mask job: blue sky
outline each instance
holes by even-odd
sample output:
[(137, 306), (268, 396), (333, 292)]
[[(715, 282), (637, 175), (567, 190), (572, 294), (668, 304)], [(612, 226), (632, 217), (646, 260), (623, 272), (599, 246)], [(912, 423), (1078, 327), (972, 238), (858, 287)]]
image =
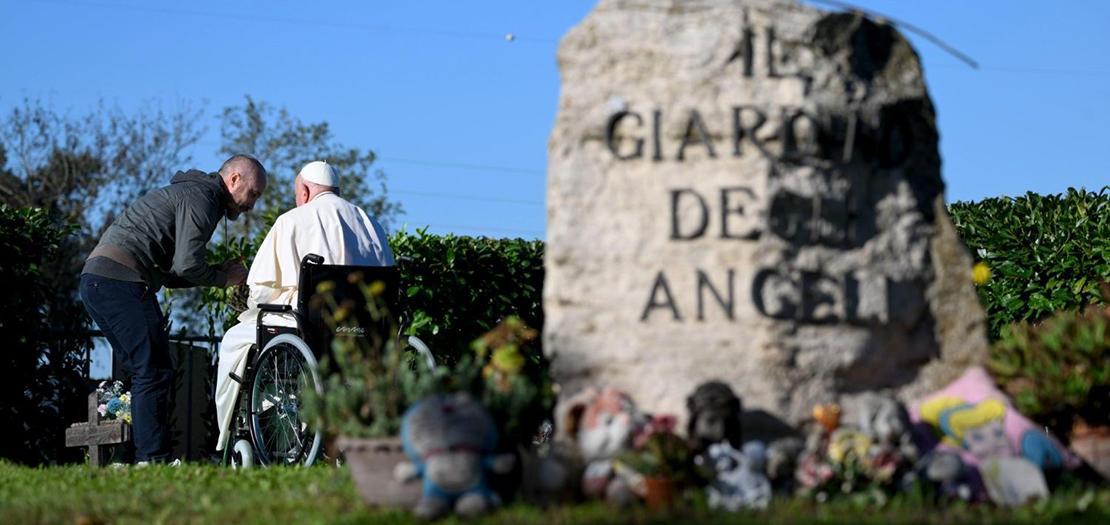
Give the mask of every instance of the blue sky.
[[(58, 107), (80, 113), (102, 99), (129, 109), (147, 103), (206, 102), (208, 134), (192, 153), (195, 167), (215, 169), (218, 137), (214, 116), (225, 106), (242, 103), (245, 94), (284, 107), (305, 121), (329, 121), (341, 143), (377, 151), (392, 194), (407, 210), (397, 224), (459, 234), (543, 238), (545, 226), (544, 195), (547, 139), (556, 109), (559, 81), (554, 55), (559, 38), (591, 9), (595, 2), (576, 0), (541, 1), (309, 2), (284, 0), (178, 3), (125, 0), (0, 0), (0, 112), (5, 112), (24, 96), (39, 97)], [(923, 27), (977, 60), (983, 67), (975, 71), (916, 35), (909, 34), (922, 57), (938, 114), (948, 200), (973, 200), (991, 196), (1059, 192), (1070, 186), (1100, 187), (1110, 181), (1110, 152), (1104, 127), (1110, 120), (1110, 2), (1095, 0), (1049, 3), (1013, 0), (976, 1), (856, 0), (856, 4)]]
[[(272, 0), (166, 2), (127, 0), (0, 0), (0, 115), (26, 97), (38, 97), (61, 109), (81, 113), (102, 99), (130, 110), (145, 104), (205, 103), (209, 132), (192, 153), (196, 168), (215, 170), (219, 134), (214, 117), (224, 107), (242, 103), (246, 95), (286, 108), (306, 122), (328, 121), (341, 143), (377, 151), (392, 194), (407, 210), (396, 222), (410, 229), (427, 225), (432, 232), (501, 237), (544, 238), (546, 142), (555, 114), (560, 83), (554, 55), (559, 38), (595, 5), (591, 0), (347, 2)], [(855, 0), (855, 4), (926, 29), (977, 60), (983, 66), (976, 71), (916, 35), (908, 34), (922, 58), (938, 116), (948, 200), (975, 200), (992, 196), (1063, 192), (1068, 186), (1098, 188), (1110, 182), (1110, 154), (1105, 127), (1110, 120), (1110, 1), (1095, 0), (1046, 3), (1027, 0)], [(107, 374), (106, 349), (98, 348), (92, 376)]]

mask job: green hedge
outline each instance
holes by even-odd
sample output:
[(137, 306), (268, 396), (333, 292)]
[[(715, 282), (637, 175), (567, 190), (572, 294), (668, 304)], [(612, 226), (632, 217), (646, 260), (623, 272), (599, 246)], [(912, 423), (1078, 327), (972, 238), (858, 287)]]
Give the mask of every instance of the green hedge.
[[(1110, 279), (1110, 186), (1098, 192), (1070, 189), (1064, 194), (1043, 196), (1031, 193), (1021, 197), (992, 198), (977, 202), (956, 202), (948, 208), (960, 236), (976, 259), (989, 265), (992, 277), (977, 289), (989, 319), (990, 337), (997, 340), (1002, 328), (1020, 320), (1038, 321), (1058, 310), (1074, 309), (1100, 301), (1099, 283)], [(439, 237), (418, 230), (415, 234), (398, 233), (390, 240), (396, 255), (412, 259), (402, 263), (402, 283), (409, 296), (404, 301), (412, 317), (416, 333), (451, 355), (458, 355), (469, 340), (494, 325), (503, 315), (516, 314), (532, 327), (542, 328), (543, 242), (537, 241), (480, 239), (450, 236)]]
[[(1058, 310), (1073, 309), (1099, 301), (1098, 283), (1110, 279), (1110, 187), (1097, 192), (1070, 189), (1064, 194), (1043, 196), (1031, 193), (1021, 197), (992, 198), (977, 202), (956, 202), (948, 210), (959, 234), (976, 259), (989, 265), (992, 276), (978, 291), (989, 318), (990, 337), (997, 339), (1003, 327), (1021, 320), (1037, 321)], [(537, 240), (474, 238), (449, 235), (440, 237), (419, 229), (413, 233), (402, 232), (391, 236), (391, 245), (400, 262), (403, 288), (411, 332), (425, 339), (437, 351), (457, 358), (470, 341), (493, 326), (502, 318), (515, 313), (531, 327), (542, 328), (543, 242)], [(249, 260), (253, 255), (251, 243), (242, 243), (234, 252)], [(205, 303), (222, 302), (222, 296), (209, 298)]]
[[(1065, 194), (991, 198), (976, 202), (956, 202), (948, 210), (959, 234), (976, 259), (989, 266), (992, 278), (977, 289), (988, 315), (990, 338), (997, 339), (1003, 328), (1016, 321), (1038, 321), (1059, 310), (1075, 309), (1100, 301), (1099, 283), (1110, 279), (1110, 186), (1098, 192), (1070, 189)], [(430, 235), (421, 230), (413, 234), (399, 233), (390, 240), (396, 255), (412, 259), (402, 263), (402, 287), (409, 292), (405, 301), (417, 334), (431, 341), (437, 351), (444, 350), (457, 356), (471, 339), (491, 327), (504, 315), (518, 314), (528, 325), (542, 329), (543, 242)]]
[(991, 339), (997, 339), (1003, 328), (1016, 321), (1037, 321), (1058, 310), (1073, 309), (1100, 301), (1099, 284), (1110, 277), (1110, 186), (1098, 192), (1070, 189), (1064, 194), (1042, 196), (1032, 193), (1016, 198), (1006, 197), (986, 199), (978, 202), (958, 202), (949, 206), (949, 212), (960, 236), (976, 258), (989, 266), (991, 273), (989, 281), (979, 287), (980, 298), (988, 314)]
[(423, 229), (413, 233), (401, 232), (392, 236), (390, 242), (400, 268), (403, 310), (409, 322), (409, 333), (421, 337), (436, 353), (453, 361), (467, 352), (470, 342), (496, 325), (501, 319), (514, 314), (531, 327), (542, 330), (543, 242), (538, 240), (477, 238), (450, 235), (440, 236), (429, 234)]
[(53, 282), (46, 270), (59, 256), (61, 245), (70, 240), (74, 227), (63, 224), (45, 210), (36, 208), (15, 208), (0, 204), (0, 279), (5, 289), (0, 295), (0, 341), (4, 342), (0, 356), (0, 368), (4, 375), (0, 383), (0, 421), (6, 422), (0, 433), (0, 457), (30, 464), (54, 463), (80, 453), (76, 449), (64, 448), (64, 430), (69, 422), (85, 419), (86, 409), (84, 401), (87, 390), (85, 352), (91, 345), (87, 337), (54, 338), (49, 332), (51, 328), (72, 329), (80, 327), (86, 318), (82, 309), (72, 298), (72, 283)]

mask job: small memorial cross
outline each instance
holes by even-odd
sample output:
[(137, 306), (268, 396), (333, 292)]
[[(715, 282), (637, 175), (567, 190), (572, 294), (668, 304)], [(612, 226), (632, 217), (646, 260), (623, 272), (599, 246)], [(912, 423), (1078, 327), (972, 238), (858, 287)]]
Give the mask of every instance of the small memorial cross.
[(101, 422), (98, 410), (98, 400), (96, 392), (89, 394), (88, 401), (88, 421), (72, 424), (65, 432), (65, 443), (67, 447), (88, 446), (89, 464), (94, 467), (100, 466), (104, 450), (100, 446), (124, 443), (131, 439), (131, 429), (129, 425), (121, 421), (113, 421)]

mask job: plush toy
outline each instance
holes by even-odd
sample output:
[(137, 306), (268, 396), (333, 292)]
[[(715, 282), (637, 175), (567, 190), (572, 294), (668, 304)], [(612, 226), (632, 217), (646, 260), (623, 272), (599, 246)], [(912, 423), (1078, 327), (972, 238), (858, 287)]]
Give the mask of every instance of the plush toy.
[(980, 473), (989, 496), (992, 501), (1000, 506), (1011, 507), (1020, 506), (1035, 501), (1044, 499), (1049, 496), (1049, 490), (1041, 468), (1023, 457), (992, 456), (982, 461), (979, 466)]
[(933, 450), (920, 459), (915, 469), (919, 478), (931, 483), (939, 497), (947, 499), (957, 499), (965, 501), (980, 500), (984, 498), (976, 490), (980, 482), (973, 476), (975, 470), (966, 468), (958, 453), (942, 450)]
[(855, 421), (860, 431), (871, 438), (876, 444), (895, 448), (908, 459), (915, 461), (919, 452), (913, 442), (909, 415), (905, 408), (896, 398), (889, 394), (868, 393), (859, 397), (855, 409)]
[(872, 449), (868, 455), (872, 473), (885, 480), (896, 480), (905, 488), (912, 486), (918, 478), (913, 466), (920, 456), (920, 451), (914, 441), (909, 415), (903, 404), (890, 393), (879, 393), (869, 392), (857, 397), (854, 409), (855, 422), (861, 433), (869, 438), (873, 443)]
[(742, 401), (727, 384), (719, 381), (710, 381), (699, 385), (687, 399), (687, 408), (689, 413), (687, 434), (697, 452), (704, 452), (710, 445), (725, 441), (729, 442), (734, 448), (741, 446), (741, 425)]
[(521, 461), (520, 496), (527, 503), (540, 506), (547, 506), (574, 501), (579, 491), (580, 471), (575, 470), (579, 453), (576, 445), (562, 441), (552, 441), (528, 448), (520, 447), (518, 453)]
[(432, 396), (410, 407), (402, 419), (401, 436), (405, 453), (412, 462), (398, 464), (394, 474), (399, 481), (408, 482), (419, 477), (423, 478), (423, 494), (413, 512), (420, 518), (436, 518), (452, 510), (463, 516), (475, 516), (483, 514), (500, 503), (499, 499), (486, 485), (486, 470), (505, 473), (512, 469), (515, 460), (511, 454), (498, 455), (494, 453), (499, 437), (491, 415), (467, 393)]
[(1081, 462), (1064, 447), (1012, 407), (1009, 398), (995, 387), (993, 380), (982, 366), (969, 367), (957, 380), (913, 405), (910, 413), (911, 419), (927, 424), (941, 439), (941, 445), (960, 454), (963, 462), (972, 468), (989, 457), (1022, 457), (1044, 470), (1071, 469), (1078, 467)]
[(771, 442), (767, 449), (767, 459), (766, 472), (774, 488), (784, 493), (789, 493), (793, 492), (795, 481), (794, 475), (798, 465), (798, 461), (805, 449), (805, 444), (802, 439), (795, 437), (784, 437)]
[(737, 451), (727, 440), (709, 446), (706, 455), (715, 473), (715, 479), (707, 488), (709, 508), (734, 512), (744, 509), (765, 509), (770, 502), (772, 491), (770, 482), (763, 472), (766, 459), (766, 451), (764, 445), (757, 441), (745, 444), (743, 452)]
[(613, 504), (624, 505), (631, 503), (634, 499), (631, 480), (614, 468), (614, 458), (631, 447), (632, 438), (649, 419), (637, 410), (636, 406), (628, 395), (613, 388), (598, 389), (588, 388), (562, 403), (557, 423), (557, 438), (564, 441), (575, 443), (585, 467), (582, 477), (582, 491), (587, 497), (602, 498)]

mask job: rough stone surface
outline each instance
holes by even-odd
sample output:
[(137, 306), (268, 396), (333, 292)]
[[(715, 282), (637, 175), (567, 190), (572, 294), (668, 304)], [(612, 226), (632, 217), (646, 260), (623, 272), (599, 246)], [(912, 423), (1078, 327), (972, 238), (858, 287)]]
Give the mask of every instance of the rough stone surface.
[(872, 389), (893, 389), (905, 398), (942, 386), (986, 353), (984, 318), (970, 279), (971, 261), (945, 213), (934, 113), (916, 53), (894, 28), (854, 14), (824, 12), (782, 0), (601, 0), (595, 10), (563, 38), (557, 55), (563, 81), (558, 116), (550, 139), (544, 345), (563, 393), (572, 393), (589, 384), (614, 386), (629, 392), (644, 410), (684, 414), (684, 399), (703, 381), (719, 378), (734, 387), (748, 408), (794, 424), (807, 417), (813, 405)]

